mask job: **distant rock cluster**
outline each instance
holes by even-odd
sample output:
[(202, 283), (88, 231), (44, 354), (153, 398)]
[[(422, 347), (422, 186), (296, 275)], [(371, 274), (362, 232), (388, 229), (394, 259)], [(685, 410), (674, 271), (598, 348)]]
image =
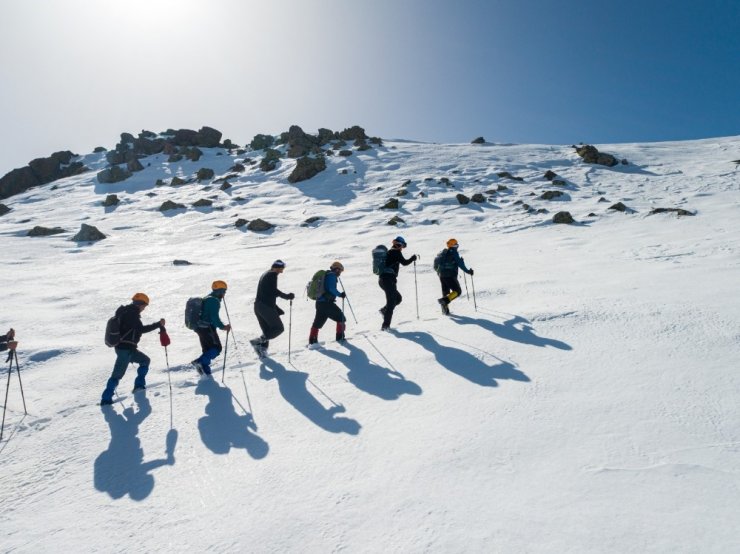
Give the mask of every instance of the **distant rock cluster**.
[(0, 200), (25, 191), (33, 187), (49, 183), (58, 179), (75, 175), (88, 170), (80, 161), (73, 161), (76, 155), (69, 151), (59, 151), (46, 158), (38, 158), (33, 160), (25, 167), (14, 169), (0, 179)]

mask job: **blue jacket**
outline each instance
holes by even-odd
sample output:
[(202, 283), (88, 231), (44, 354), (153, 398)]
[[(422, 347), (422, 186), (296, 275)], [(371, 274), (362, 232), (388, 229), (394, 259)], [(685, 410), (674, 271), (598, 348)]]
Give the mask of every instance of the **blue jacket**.
[(340, 294), (337, 288), (338, 278), (335, 272), (329, 269), (324, 277), (324, 293), (319, 297), (318, 302), (335, 302), (336, 299)]

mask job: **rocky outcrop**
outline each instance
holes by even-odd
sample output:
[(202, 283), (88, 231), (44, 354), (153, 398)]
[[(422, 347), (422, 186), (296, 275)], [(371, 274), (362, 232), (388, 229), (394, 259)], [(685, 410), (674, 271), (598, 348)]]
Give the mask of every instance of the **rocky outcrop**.
[(288, 178), (289, 183), (294, 183), (310, 179), (311, 178), (320, 172), (326, 170), (326, 162), (324, 156), (318, 156), (314, 158), (308, 157), (299, 158), (295, 167)]
[(210, 168), (201, 168), (196, 172), (196, 177), (198, 181), (209, 180), (214, 178), (215, 174), (214, 170)]
[(473, 202), (477, 203), (481, 203), (485, 202), (485, 196), (481, 193), (476, 193), (469, 199)]
[(274, 137), (269, 135), (257, 134), (252, 140), (249, 145), (252, 150), (261, 150), (272, 147), (274, 143)]
[(12, 170), (0, 179), (0, 199), (7, 198), (36, 186), (43, 185), (58, 179), (75, 175), (88, 170), (81, 162), (71, 162), (74, 155), (69, 151), (54, 152), (49, 158), (38, 158), (31, 161), (27, 166)]
[(661, 213), (675, 213), (679, 216), (692, 216), (696, 215), (695, 213), (684, 209), (676, 208), (655, 208), (650, 211), (648, 215), (660, 214)]
[(170, 200), (167, 200), (160, 206), (159, 211), (163, 212), (171, 210), (180, 209), (186, 209), (186, 206), (182, 204), (176, 203)]
[(265, 172), (274, 170), (276, 168), (280, 158), (280, 152), (274, 149), (268, 148), (265, 152), (265, 156), (261, 161), (259, 166), (262, 171)]
[(102, 204), (105, 207), (109, 207), (117, 205), (120, 203), (120, 200), (116, 194), (108, 194)]
[(210, 207), (213, 205), (213, 201), (208, 199), (200, 199), (198, 200), (191, 205), (194, 207)]
[(381, 209), (398, 209), (399, 207), (399, 201), (397, 198), (393, 198), (389, 200), (388, 200), (386, 204), (381, 207)]
[(65, 231), (64, 229), (59, 227), (49, 228), (41, 226), (35, 226), (34, 228), (28, 231), (27, 236), (32, 237), (50, 236), (57, 234), (64, 233)]
[(251, 231), (259, 232), (266, 231), (273, 228), (275, 226), (270, 223), (258, 218), (249, 222), (247, 229)]
[(471, 141), (471, 144), (485, 144), (486, 142), (484, 138), (484, 137), (481, 136), (476, 138)]
[(399, 224), (404, 224), (405, 222), (402, 218), (396, 215), (387, 222), (387, 225), (391, 225), (396, 226)]
[(369, 138), (362, 127), (356, 125), (345, 129), (339, 133), (338, 138), (342, 140), (349, 141), (353, 141), (359, 139), (365, 139), (365, 140)]
[(82, 242), (93, 242), (105, 239), (107, 236), (94, 226), (89, 225), (82, 223), (79, 231), (72, 239), (73, 241)]
[(131, 177), (132, 173), (116, 165), (99, 172), (97, 175), (98, 182), (105, 184), (110, 184), (123, 181)]
[(545, 191), (540, 197), (541, 199), (546, 200), (551, 200), (559, 198), (564, 196), (564, 193), (561, 191), (554, 190), (550, 191)]
[(586, 163), (602, 165), (611, 167), (619, 163), (617, 159), (613, 155), (599, 152), (597, 148), (591, 145), (581, 145), (579, 146), (574, 146), (576, 152), (584, 161)]
[(552, 219), (553, 223), (558, 224), (571, 224), (575, 222), (572, 216), (569, 212), (565, 211), (560, 211), (555, 214)]
[(463, 194), (459, 192), (456, 196), (457, 201), (462, 205), (468, 204), (470, 202), (470, 198)]
[(0, 203), (0, 216), (1, 216), (5, 215), (11, 211), (11, 208), (10, 208), (4, 204)]

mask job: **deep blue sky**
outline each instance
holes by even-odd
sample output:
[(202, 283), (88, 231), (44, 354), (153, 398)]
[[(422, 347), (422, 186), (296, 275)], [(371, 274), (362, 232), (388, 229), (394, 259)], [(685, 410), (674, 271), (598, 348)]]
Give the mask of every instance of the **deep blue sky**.
[(97, 145), (114, 146), (120, 132), (212, 125), (239, 144), (259, 133), (279, 133), (295, 122), (310, 132), (321, 126), (338, 129), (358, 123), (377, 136), (439, 142), (466, 142), (482, 134), (488, 141), (551, 144), (633, 142), (695, 139), (740, 134), (740, 0), (569, 1), (565, 0), (273, 0), (130, 0), (120, 3), (91, 0), (0, 0), (0, 174), (60, 148), (85, 153)]

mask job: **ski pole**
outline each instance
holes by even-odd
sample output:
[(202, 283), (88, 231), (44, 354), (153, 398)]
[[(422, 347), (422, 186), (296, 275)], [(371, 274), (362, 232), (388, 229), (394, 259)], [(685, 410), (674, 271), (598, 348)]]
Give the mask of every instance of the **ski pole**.
[[(225, 310), (227, 315), (227, 319), (230, 326), (231, 326), (231, 322), (230, 317), (228, 310), (228, 308), (226, 304), (225, 297), (222, 300), (224, 304)], [(235, 335), (233, 339), (235, 347), (238, 349), (238, 343), (237, 343)], [(227, 333), (227, 340), (228, 338), (228, 331)], [(233, 335), (233, 329), (231, 332), (232, 332)]]
[(418, 290), (417, 276), (416, 267), (416, 259), (414, 262), (414, 270), (415, 288), (416, 304), (417, 320), (420, 319), (419, 312)]
[[(468, 289), (467, 281), (465, 272), (464, 274), (463, 272), (465, 287), (466, 291), (466, 295), (468, 302), (470, 299)], [(472, 276), (471, 279), (472, 281)]]
[(292, 333), (292, 312), (293, 300), (290, 300), (289, 305), (289, 341), (288, 360), (290, 364), (291, 355)]
[(164, 348), (165, 352), (167, 372), (168, 378), (169, 392), (170, 408), (170, 429), (174, 428), (173, 427), (173, 402), (172, 393), (171, 374), (168, 358), (168, 351), (167, 347), (171, 342), (169, 337), (164, 327), (160, 327), (159, 335), (160, 339), (160, 343)]
[(348, 297), (346, 294), (346, 290), (341, 280), (341, 278), (338, 278), (339, 283), (341, 286), (345, 294), (345, 298), (342, 300), (346, 299), (348, 306), (349, 307), (354, 319), (356, 324), (358, 324), (358, 322)]
[(8, 399), (9, 388), (10, 382), (10, 374), (12, 370), (12, 350), (8, 356), (9, 365), (8, 370), (8, 378), (6, 386), (6, 391), (4, 405), (2, 421), (2, 425), (0, 427), (0, 440), (2, 440), (3, 433), (4, 429), (4, 424), (6, 415)]
[(17, 352), (16, 350), (12, 350), (15, 359), (16, 365), (16, 369), (19, 381), (21, 393), (24, 409), (24, 414), (27, 415), (28, 413), (26, 408), (26, 404), (25, 399), (22, 383), (18, 361)]
[(473, 275), (471, 273), (471, 281), (473, 292), (474, 308), (477, 313), (477, 306), (475, 290), (474, 281)]
[(230, 328), (227, 332), (226, 341), (224, 351), (223, 365), (222, 372), (222, 383), (224, 383), (225, 371), (227, 356), (228, 346), (229, 336), (231, 331)]

